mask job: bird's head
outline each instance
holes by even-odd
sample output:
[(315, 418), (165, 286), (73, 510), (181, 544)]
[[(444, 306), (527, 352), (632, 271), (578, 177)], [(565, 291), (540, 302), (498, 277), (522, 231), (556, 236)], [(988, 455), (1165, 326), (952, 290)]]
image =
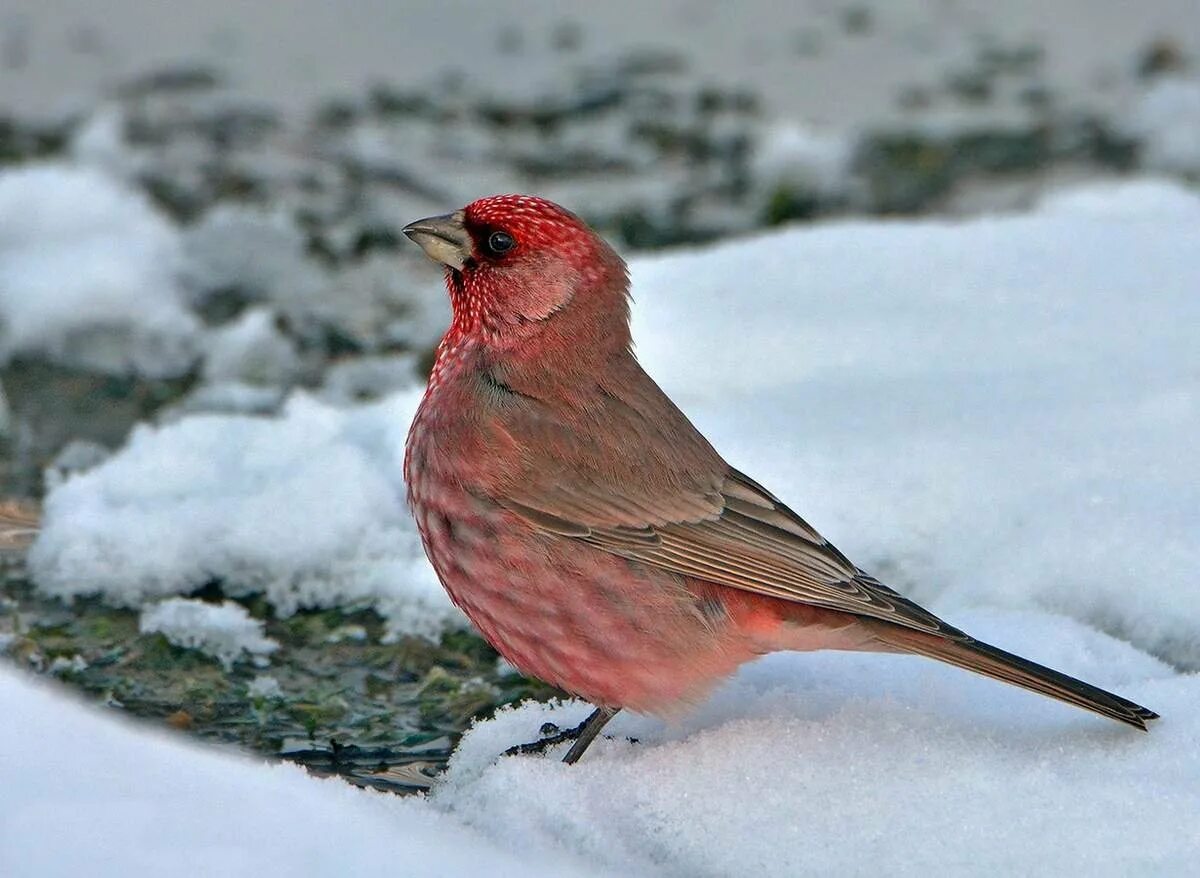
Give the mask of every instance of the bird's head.
[(443, 264), (454, 313), (452, 332), (472, 335), (497, 349), (515, 349), (536, 343), (574, 346), (616, 341), (622, 346), (628, 346), (628, 281), (624, 263), (611, 247), (575, 215), (548, 200), (524, 195), (498, 195), (480, 199), (455, 212), (412, 222), (402, 230), (431, 258)]

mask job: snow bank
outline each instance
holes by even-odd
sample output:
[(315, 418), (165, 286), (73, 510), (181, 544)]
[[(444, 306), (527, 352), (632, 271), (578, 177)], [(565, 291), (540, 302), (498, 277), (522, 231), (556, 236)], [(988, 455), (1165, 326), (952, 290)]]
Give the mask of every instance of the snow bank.
[(1194, 178), (1200, 175), (1200, 78), (1173, 75), (1157, 78), (1140, 97), (1125, 124), (1130, 134), (1142, 142), (1142, 160), (1146, 168), (1156, 171), (1186, 175)]
[(1165, 716), (1147, 736), (1047, 700), (919, 658), (843, 654), (775, 654), (746, 669), (678, 727), (622, 715), (577, 766), (539, 757), (497, 758), (512, 743), (535, 739), (542, 722), (575, 723), (587, 713), (586, 705), (526, 705), (478, 726), (465, 737), (441, 786), (428, 798), (403, 799), (356, 790), (336, 781), (311, 779), (292, 766), (268, 766), (186, 745), (86, 710), (0, 669), (0, 714), (22, 720), (0, 725), (0, 753), (29, 753), (28, 741), (38, 741), (37, 757), (0, 760), (0, 875), (40, 875), (217, 874), (346, 875), (395, 871), (407, 875), (524, 875), (792, 876), (806, 874), (993, 874), (1191, 875), (1200, 849), (1200, 676), (1181, 676), (1127, 645), (1068, 620), (1030, 613), (969, 613), (962, 621), (981, 634), (1151, 704)]
[(178, 277), (183, 258), (178, 233), (137, 191), (97, 170), (63, 164), (46, 164), (0, 172), (0, 353), (3, 358), (40, 351), (69, 364), (109, 372), (137, 371), (152, 376), (176, 375), (186, 371), (196, 357), (200, 324), (186, 308)]
[(403, 500), (402, 459), (407, 426), (420, 395), (415, 390), (366, 407), (338, 409), (304, 395), (294, 396), (279, 419), (237, 415), (197, 415), (160, 427), (140, 426), (120, 453), (91, 471), (71, 477), (48, 494), (44, 510), (44, 528), (28, 562), (43, 591), (65, 598), (100, 593), (113, 602), (133, 606), (152, 599), (187, 593), (217, 578), (229, 595), (262, 590), (281, 615), (300, 608), (375, 603), (397, 633), (433, 634), (460, 620), (427, 564)]
[[(0, 667), (0, 716), (21, 718), (0, 727), (0, 874), (10, 876), (122, 878), (155, 874), (245, 876), (277, 875), (314, 876), (369, 875), (441, 876), (489, 874), (527, 878), (530, 866), (521, 857), (429, 807), (424, 801), (362, 792), (339, 781), (312, 779), (296, 766), (269, 765), (201, 748), (82, 708), (53, 690)], [(567, 876), (589, 874), (563, 856), (544, 864), (548, 874)]]
[(283, 334), (275, 324), (276, 318), (274, 313), (264, 308), (251, 308), (230, 323), (210, 332), (203, 370), (203, 378), (212, 384), (237, 383), (264, 386), (290, 386), (298, 379), (303, 367), (301, 358), (294, 341)]
[(262, 622), (251, 617), (245, 607), (232, 601), (215, 604), (182, 598), (173, 598), (143, 608), (139, 622), (139, 631), (144, 634), (161, 633), (173, 645), (196, 649), (219, 660), (226, 670), (231, 670), (234, 663), (248, 654), (258, 663), (266, 664), (267, 658), (280, 644), (264, 635)]
[(695, 876), (1096, 874), (1191, 875), (1200, 844), (1200, 676), (1181, 677), (1128, 646), (1064, 619), (1030, 614), (974, 613), (961, 618), (969, 628), (1024, 653), (1117, 688), (1160, 709), (1166, 718), (1147, 736), (1024, 692), (918, 658), (841, 654), (775, 654), (746, 669), (675, 729), (638, 717), (619, 717), (609, 727), (612, 739), (599, 741), (575, 767), (536, 757), (495, 759), (510, 743), (534, 739), (547, 719), (565, 726), (585, 717), (588, 707), (527, 705), (480, 726), (466, 736), (432, 802), (494, 838), (512, 838), (532, 856), (568, 849), (621, 874)]

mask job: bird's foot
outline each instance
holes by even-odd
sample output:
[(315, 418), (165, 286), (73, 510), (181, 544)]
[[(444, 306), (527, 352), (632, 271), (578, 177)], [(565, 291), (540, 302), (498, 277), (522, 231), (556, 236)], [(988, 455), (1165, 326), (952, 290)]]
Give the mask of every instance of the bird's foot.
[(575, 742), (563, 758), (563, 763), (572, 764), (578, 760), (606, 723), (617, 713), (617, 709), (597, 708), (590, 716), (577, 726), (563, 730), (553, 723), (547, 722), (540, 729), (542, 737), (536, 741), (511, 747), (503, 752), (505, 756), (543, 753), (548, 749), (560, 743), (570, 741)]
[(560, 743), (577, 740), (583, 729), (586, 721), (578, 726), (564, 730), (559, 728), (556, 724), (549, 722), (544, 723), (539, 730), (541, 736), (538, 740), (508, 748), (503, 755), (522, 755), (542, 753)]

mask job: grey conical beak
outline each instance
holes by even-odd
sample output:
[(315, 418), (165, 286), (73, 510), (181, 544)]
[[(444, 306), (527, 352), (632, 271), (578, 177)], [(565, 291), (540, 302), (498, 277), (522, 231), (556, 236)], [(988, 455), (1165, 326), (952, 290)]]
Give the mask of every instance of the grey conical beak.
[(472, 241), (464, 225), (463, 211), (459, 210), (454, 213), (418, 220), (407, 225), (402, 229), (404, 234), (421, 247), (430, 258), (455, 269), (461, 269), (472, 252)]

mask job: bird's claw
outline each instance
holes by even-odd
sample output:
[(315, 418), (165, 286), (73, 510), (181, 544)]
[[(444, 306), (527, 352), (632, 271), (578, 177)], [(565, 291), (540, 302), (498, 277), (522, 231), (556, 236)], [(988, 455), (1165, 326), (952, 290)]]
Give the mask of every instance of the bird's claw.
[(560, 743), (576, 740), (582, 732), (585, 724), (564, 730), (552, 722), (546, 722), (539, 728), (540, 739), (535, 741), (510, 747), (503, 752), (504, 756), (535, 754), (542, 753)]
[(574, 743), (562, 760), (569, 765), (577, 761), (603, 727), (617, 712), (616, 708), (601, 708), (594, 709), (592, 714), (576, 727), (563, 730), (551, 722), (544, 723), (540, 730), (543, 736), (540, 740), (508, 748), (503, 755), (507, 756), (543, 753), (549, 748), (559, 743), (570, 741)]

